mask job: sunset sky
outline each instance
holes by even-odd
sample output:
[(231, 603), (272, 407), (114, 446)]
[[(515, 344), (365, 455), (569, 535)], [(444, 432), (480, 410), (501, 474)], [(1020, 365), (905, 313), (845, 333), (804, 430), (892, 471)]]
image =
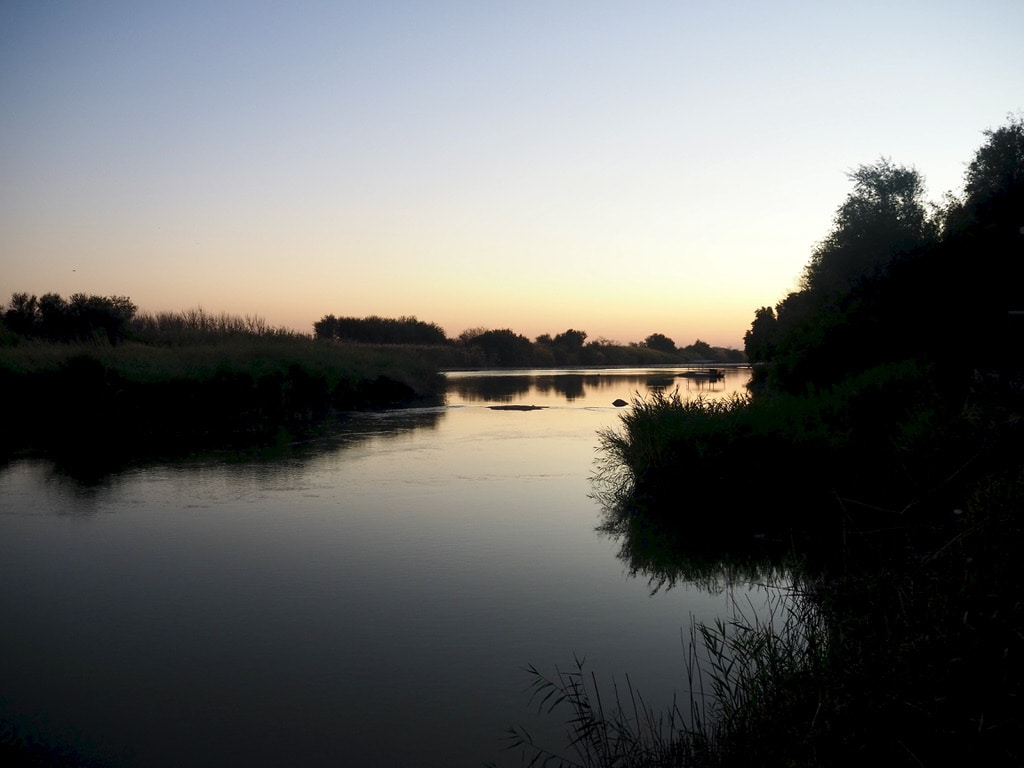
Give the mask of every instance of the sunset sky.
[(449, 1), (381, 2), (65, 2), (5, 0), (0, 4), (0, 302), (15, 291), (128, 295), (145, 311), (203, 309), (263, 316), (269, 323), (308, 331), (322, 315), (414, 315), (456, 336), (467, 327), (510, 328), (529, 337), (572, 329), (626, 343), (659, 331), (684, 346), (697, 339), (738, 348), (756, 309), (785, 297), (850, 188), (845, 172), (885, 156), (923, 172), (932, 199), (961, 188), (964, 168), (990, 129), (1024, 108), (1024, 3), (1019, 0), (808, 2)]

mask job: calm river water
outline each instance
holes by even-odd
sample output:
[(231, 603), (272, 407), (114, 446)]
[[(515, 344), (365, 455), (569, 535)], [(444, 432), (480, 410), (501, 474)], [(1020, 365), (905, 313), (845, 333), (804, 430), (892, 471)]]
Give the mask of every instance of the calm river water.
[[(242, 462), (222, 460), (146, 466), (84, 486), (37, 460), (18, 460), (0, 468), (0, 717), (6, 729), (114, 766), (436, 766), (519, 765), (519, 753), (503, 751), (506, 728), (523, 723), (555, 745), (563, 728), (558, 717), (537, 718), (527, 693), (529, 663), (550, 674), (581, 656), (602, 681), (629, 679), (652, 704), (667, 704), (686, 684), (683, 640), (693, 618), (708, 620), (729, 611), (730, 590), (714, 594), (685, 584), (655, 591), (616, 557), (619, 543), (596, 531), (601, 507), (590, 496), (599, 429), (617, 426), (620, 411), (610, 404), (656, 386), (689, 386), (670, 370), (452, 374), (445, 407), (354, 416), (329, 436), (281, 458)], [(736, 371), (706, 392), (715, 397), (744, 385), (750, 372)], [(545, 405), (541, 411), (494, 410), (490, 405)]]

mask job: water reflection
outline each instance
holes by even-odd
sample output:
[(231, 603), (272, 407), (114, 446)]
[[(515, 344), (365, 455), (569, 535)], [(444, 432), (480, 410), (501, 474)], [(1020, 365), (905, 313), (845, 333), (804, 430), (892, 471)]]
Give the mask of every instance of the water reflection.
[(647, 376), (645, 384), (648, 389), (654, 391), (659, 391), (677, 386), (679, 383), (678, 379), (673, 375), (656, 375)]
[(520, 376), (501, 376), (453, 377), (449, 375), (448, 393), (449, 397), (455, 396), (467, 402), (490, 402), (507, 403), (530, 392), (532, 383), (529, 378)]
[(539, 376), (535, 378), (535, 386), (538, 392), (551, 393), (562, 396), (569, 402), (583, 397), (587, 388), (596, 388), (600, 383), (600, 377), (595, 375), (562, 374), (550, 376)]
[(744, 388), (750, 377), (750, 369), (746, 367), (724, 368), (722, 377), (715, 379), (686, 378), (683, 374), (690, 369), (680, 368), (654, 369), (597, 369), (552, 371), (546, 370), (451, 372), (447, 374), (449, 404), (499, 403), (504, 404), (519, 403), (552, 406), (578, 405), (608, 407), (617, 399), (629, 401), (635, 397), (678, 387), (681, 392), (713, 397), (724, 396)]
[[(232, 467), (239, 474), (249, 469), (265, 477), (292, 470), (327, 454), (353, 450), (373, 439), (392, 440), (419, 431), (437, 430), (448, 411), (443, 406), (390, 411), (342, 414), (322, 425), (317, 433), (297, 440), (286, 434), (276, 443), (207, 451), (185, 457), (131, 462), (108, 462), (97, 456), (64, 456), (52, 462), (40, 462), (41, 480), (52, 487), (63, 489), (85, 504), (93, 494), (112, 488), (126, 476), (159, 466), (184, 469), (208, 465)], [(8, 467), (0, 464), (0, 471)]]
[[(695, 525), (688, 530), (685, 520), (685, 513), (681, 508), (672, 520), (650, 514), (633, 499), (603, 502), (601, 520), (596, 530), (620, 545), (616, 556), (625, 564), (630, 577), (646, 579), (652, 594), (683, 584), (696, 586), (712, 594), (721, 594), (742, 584), (791, 582), (795, 563), (785, 541), (767, 537), (751, 537), (746, 540), (731, 538), (726, 539), (692, 535)], [(709, 514), (713, 512), (696, 510), (691, 514)], [(723, 510), (715, 510), (713, 514), (728, 514)]]
[[(618, 522), (635, 554), (622, 558), (634, 576), (663, 579), (654, 597), (638, 578), (623, 578), (612, 525), (594, 535), (598, 505), (588, 496), (598, 431), (613, 426), (620, 413), (610, 402), (647, 392), (651, 377), (672, 377), (672, 372), (549, 371), (452, 375), (447, 407), (345, 416), (310, 441), (129, 468), (86, 485), (43, 462), (16, 461), (0, 472), (0, 612), (10, 630), (0, 633), (0, 721), (46, 715), (44, 734), (66, 729), (90, 735), (106, 754), (133, 754), (133, 765), (371, 765), (470, 766), (502, 757), (503, 733), (532, 709), (522, 696), (524, 664), (558, 662), (575, 651), (589, 656), (600, 674), (626, 671), (657, 707), (668, 705), (681, 682), (679, 631), (694, 616), (712, 619), (728, 608), (725, 595), (669, 588), (685, 576), (643, 545), (624, 517)], [(543, 404), (537, 412), (493, 411), (480, 404), (496, 396), (500, 404)], [(541, 722), (533, 732), (561, 734), (561, 723)]]

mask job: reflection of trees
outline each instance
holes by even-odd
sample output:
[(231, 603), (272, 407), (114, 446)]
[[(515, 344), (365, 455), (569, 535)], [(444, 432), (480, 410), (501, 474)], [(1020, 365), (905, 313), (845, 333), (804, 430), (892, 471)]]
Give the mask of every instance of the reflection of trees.
[(193, 467), (212, 463), (230, 465), (232, 473), (257, 473), (263, 478), (296, 473), (296, 464), (304, 465), (328, 454), (337, 453), (358, 447), (372, 439), (393, 439), (418, 430), (437, 428), (446, 411), (440, 407), (379, 412), (355, 412), (344, 414), (331, 421), (313, 438), (296, 440), (283, 432), (280, 442), (209, 450), (191, 454), (179, 461), (119, 460), (115, 457), (99, 458), (92, 456), (61, 456), (54, 461), (47, 473), (48, 478), (61, 484), (69, 483), (78, 498), (87, 489), (104, 489), (116, 487), (119, 477), (138, 468), (166, 463), (186, 473)]
[[(559, 395), (569, 402), (587, 398), (608, 398), (604, 404), (609, 404), (617, 397), (628, 399), (635, 396), (676, 387), (681, 384), (674, 371), (641, 373), (634, 372), (621, 374), (614, 372), (590, 373), (556, 373), (465, 376), (449, 378), (447, 387), (449, 392), (468, 402), (488, 402), (507, 403), (535, 392), (541, 395)], [(726, 391), (737, 386), (749, 376), (749, 369), (728, 371), (725, 378), (713, 387), (709, 383), (687, 380), (686, 386), (711, 391)]]
[(462, 398), (468, 401), (503, 402), (508, 402), (530, 391), (531, 381), (529, 377), (521, 376), (482, 376), (453, 379), (449, 381), (449, 389), (455, 391)]
[(424, 408), (377, 412), (353, 412), (340, 417), (322, 441), (315, 441), (310, 444), (315, 453), (323, 453), (326, 446), (334, 446), (340, 449), (374, 438), (394, 438), (415, 431), (427, 429), (436, 429), (447, 412), (442, 408)]
[(538, 376), (535, 381), (536, 388), (539, 392), (546, 393), (552, 391), (563, 396), (570, 402), (585, 396), (587, 388), (594, 386), (595, 381), (601, 377), (575, 374), (562, 374), (564, 375)]
[[(795, 566), (786, 541), (768, 537), (744, 539), (740, 537), (708, 536), (697, 530), (699, 524), (688, 530), (685, 525), (668, 522), (660, 515), (647, 514), (643, 506), (632, 499), (611, 500), (597, 495), (602, 501), (602, 521), (596, 530), (619, 542), (617, 557), (625, 563), (631, 576), (646, 578), (653, 593), (683, 583), (692, 584), (715, 595), (740, 583), (779, 581), (781, 576), (791, 574)], [(707, 510), (704, 514), (720, 516), (722, 510)]]
[(683, 378), (686, 390), (710, 393), (717, 391), (726, 391), (724, 379), (720, 379), (716, 382), (707, 378)]
[(647, 376), (644, 380), (644, 384), (648, 390), (655, 391), (662, 390), (676, 385), (675, 374), (657, 374)]

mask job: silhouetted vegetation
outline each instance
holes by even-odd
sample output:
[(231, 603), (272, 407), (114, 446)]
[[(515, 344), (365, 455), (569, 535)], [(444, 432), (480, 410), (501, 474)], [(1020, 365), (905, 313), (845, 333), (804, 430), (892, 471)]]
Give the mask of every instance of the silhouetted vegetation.
[(423, 354), (432, 357), (439, 369), (493, 368), (679, 365), (699, 360), (710, 360), (720, 364), (744, 364), (746, 355), (741, 350), (713, 347), (699, 340), (687, 347), (677, 348), (674, 342), (663, 334), (653, 333), (641, 343), (622, 344), (605, 339), (587, 340), (588, 332), (571, 328), (554, 335), (542, 334), (533, 341), (509, 328), (495, 329), (480, 327), (466, 329), (454, 339), (449, 339), (441, 327), (412, 317), (388, 318), (373, 316), (363, 318), (326, 315), (314, 324), (314, 337), (319, 340), (369, 344), (415, 346), (423, 348)]
[[(69, 461), (85, 456), (115, 465), (130, 458), (177, 454), (222, 445), (265, 445), (290, 440), (318, 427), (333, 413), (355, 409), (380, 408), (439, 401), (444, 390), (439, 370), (529, 366), (678, 364), (692, 354), (684, 349), (669, 353), (637, 345), (621, 346), (602, 340), (586, 344), (587, 333), (573, 329), (533, 342), (509, 329), (466, 331), (456, 340), (449, 340), (439, 326), (409, 317), (324, 317), (314, 325), (313, 336), (269, 325), (262, 317), (209, 313), (200, 307), (180, 312), (140, 313), (128, 297), (36, 295), (14, 293), (0, 323), (0, 384), (5, 394), (5, 429), (0, 440), (0, 454), (27, 449), (47, 452)], [(716, 350), (722, 359), (743, 359), (738, 350)]]
[(829, 385), (879, 363), (914, 360), (939, 368), (939, 382), (953, 397), (966, 393), (973, 370), (994, 371), (1020, 366), (1024, 336), (1020, 317), (1012, 313), (1024, 307), (1024, 264), (1022, 258), (1021, 144), (1024, 140), (1021, 119), (985, 134), (988, 140), (969, 165), (962, 195), (948, 196), (943, 206), (929, 206), (923, 198), (923, 181), (918, 172), (883, 161), (850, 174), (855, 188), (837, 212), (831, 233), (817, 247), (805, 271), (801, 288), (771, 308), (759, 308), (744, 343), (750, 362), (765, 362), (757, 381), (772, 390), (798, 393)]
[[(0, 388), (4, 393), (0, 454), (26, 450), (44, 453), (65, 464), (113, 467), (137, 459), (174, 456), (211, 448), (268, 446), (294, 440), (318, 428), (332, 413), (439, 402), (443, 396), (443, 379), (417, 349), (315, 342), (311, 337), (271, 328), (259, 318), (216, 315), (195, 311), (138, 316), (123, 330), (126, 338), (113, 345), (105, 336), (86, 342), (55, 343), (6, 331), (10, 343), (0, 349)], [(18, 318), (27, 304), (15, 295)]]
[(676, 346), (673, 340), (660, 333), (654, 333), (644, 339), (644, 346), (656, 350), (671, 353), (676, 350)]
[(465, 344), (481, 351), (484, 356), (486, 367), (518, 367), (531, 365), (533, 358), (533, 346), (527, 338), (515, 333), (509, 329), (488, 330), (466, 339)]
[[(985, 142), (968, 166), (963, 192), (934, 207), (924, 200), (921, 174), (885, 159), (851, 173), (852, 191), (807, 265), (800, 288), (775, 306), (759, 308), (744, 341), (748, 358), (758, 365), (753, 395), (723, 402), (685, 401), (670, 392), (635, 401), (617, 429), (602, 434), (605, 461), (597, 486), (609, 512), (604, 530), (622, 538), (622, 556), (656, 586), (705, 572), (718, 556), (756, 572), (774, 562), (799, 570), (802, 587), (793, 596), (795, 628), (744, 620), (697, 629), (711, 653), (713, 720), (667, 717), (673, 728), (658, 731), (659, 744), (636, 761), (605, 750), (644, 743), (658, 719), (642, 710), (633, 719), (612, 708), (598, 714), (595, 693), (581, 692), (577, 678), (537, 678), (545, 692), (571, 705), (588, 765), (943, 765), (957, 763), (1018, 766), (1024, 759), (1024, 569), (1017, 554), (1024, 545), (1024, 336), (1019, 313), (1024, 303), (1024, 120), (1012, 117), (1006, 126), (985, 132)], [(545, 750), (520, 739), (541, 760)], [(615, 739), (595, 742), (589, 736), (612, 733)]]
[(604, 339), (587, 340), (587, 332), (571, 329), (555, 335), (543, 334), (533, 342), (509, 329), (496, 330), (473, 329), (460, 335), (458, 343), (463, 349), (477, 351), (482, 357), (484, 367), (560, 367), (659, 366), (684, 365), (698, 361), (713, 361), (719, 364), (746, 364), (746, 356), (739, 350), (713, 347), (699, 340), (687, 347), (677, 348), (673, 342), (662, 334), (652, 334), (642, 343), (620, 344)]
[(114, 296), (110, 297), (81, 294), (74, 294), (67, 300), (54, 293), (44, 294), (41, 298), (27, 293), (14, 293), (3, 318), (5, 328), (12, 336), (56, 342), (73, 342), (104, 341), (112, 345), (119, 343), (129, 335), (129, 326), (138, 309), (127, 297)]
[(136, 314), (130, 324), (130, 335), (133, 340), (146, 344), (161, 346), (175, 346), (220, 343), (228, 340), (276, 339), (306, 340), (307, 336), (283, 328), (271, 326), (264, 318), (256, 315), (237, 316), (224, 313), (212, 314), (199, 307), (184, 311)]
[(372, 316), (364, 318), (346, 317), (338, 318), (332, 315), (327, 315), (314, 324), (314, 333), (317, 339), (328, 339), (357, 342), (369, 344), (396, 344), (439, 345), (447, 342), (447, 338), (443, 329), (436, 324), (420, 321), (413, 317), (387, 318)]

